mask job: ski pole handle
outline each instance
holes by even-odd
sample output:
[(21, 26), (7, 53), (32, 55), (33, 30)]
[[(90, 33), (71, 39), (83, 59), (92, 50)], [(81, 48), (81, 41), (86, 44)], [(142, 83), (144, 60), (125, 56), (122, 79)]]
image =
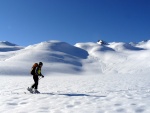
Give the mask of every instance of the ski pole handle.
[(39, 79), (40, 80), (42, 77), (39, 78)]

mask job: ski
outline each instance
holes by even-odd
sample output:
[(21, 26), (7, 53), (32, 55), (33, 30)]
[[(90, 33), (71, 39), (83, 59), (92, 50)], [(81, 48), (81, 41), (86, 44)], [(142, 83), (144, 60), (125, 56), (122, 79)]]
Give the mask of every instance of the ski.
[(27, 91), (28, 91), (32, 94), (40, 94), (40, 92), (38, 91), (34, 91), (30, 88), (28, 86)]

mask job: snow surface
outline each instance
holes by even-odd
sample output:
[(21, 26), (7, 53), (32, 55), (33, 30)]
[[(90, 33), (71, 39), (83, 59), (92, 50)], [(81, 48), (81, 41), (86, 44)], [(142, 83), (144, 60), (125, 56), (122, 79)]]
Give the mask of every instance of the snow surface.
[[(150, 40), (134, 43), (112, 42), (104, 45), (95, 42), (78, 43), (73, 46), (65, 42), (57, 41), (52, 40), (24, 47), (5, 41), (0, 42), (0, 75), (1, 79), (0, 86), (0, 113), (71, 113), (150, 113), (150, 81)], [(33, 83), (32, 75), (30, 75), (30, 70), (33, 64), (33, 63), (41, 61), (44, 63), (42, 70), (42, 74), (46, 76), (39, 81), (39, 90), (42, 94), (31, 94), (25, 89)]]
[(144, 75), (108, 75), (96, 75), (98, 76), (92, 75), (84, 75), (80, 76), (68, 75), (54, 76), (56, 75), (47, 76), (39, 81), (39, 90), (42, 94), (30, 94), (25, 89), (33, 83), (32, 77), (14, 77), (10, 76), (8, 77), (2, 76), (0, 86), (1, 89), (0, 94), (0, 113), (42, 113), (40, 112), (47, 113), (150, 113), (150, 92), (149, 85), (150, 87), (149, 79), (150, 81), (150, 76)]

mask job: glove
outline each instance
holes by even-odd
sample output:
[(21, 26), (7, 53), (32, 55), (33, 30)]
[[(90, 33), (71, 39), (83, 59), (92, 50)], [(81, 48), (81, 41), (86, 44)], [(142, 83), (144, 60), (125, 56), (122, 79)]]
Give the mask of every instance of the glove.
[(43, 78), (44, 78), (43, 74), (42, 77)]

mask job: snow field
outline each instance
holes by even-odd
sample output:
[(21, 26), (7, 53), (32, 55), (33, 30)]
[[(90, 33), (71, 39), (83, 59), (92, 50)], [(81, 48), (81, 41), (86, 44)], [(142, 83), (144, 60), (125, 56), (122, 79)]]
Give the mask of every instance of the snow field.
[(32, 94), (28, 93), (25, 89), (33, 83), (32, 77), (16, 77), (8, 76), (6, 77), (2, 76), (0, 86), (1, 90), (0, 95), (0, 112), (3, 113), (42, 113), (40, 112), (49, 113), (149, 113), (150, 111), (149, 104), (150, 106), (150, 90), (149, 88), (150, 84), (149, 82), (150, 76), (144, 75), (97, 75), (93, 76), (89, 75), (80, 75), (76, 76), (72, 75), (60, 76), (52, 75), (41, 79), (39, 83), (39, 90), (42, 94)]

